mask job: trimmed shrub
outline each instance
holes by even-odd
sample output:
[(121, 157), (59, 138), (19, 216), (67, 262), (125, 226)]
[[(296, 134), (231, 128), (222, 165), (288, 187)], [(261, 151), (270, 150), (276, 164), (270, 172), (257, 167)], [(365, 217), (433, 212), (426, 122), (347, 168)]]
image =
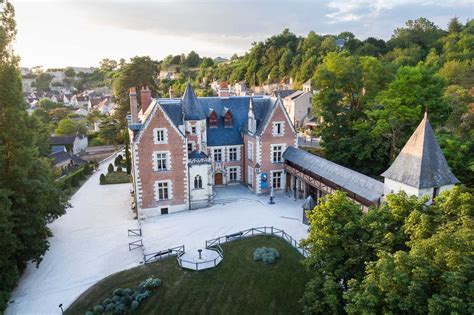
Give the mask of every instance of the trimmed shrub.
[(113, 290), (112, 294), (115, 296), (120, 296), (118, 297), (122, 296), (122, 288), (117, 288)]
[(95, 307), (94, 305), (93, 312), (95, 314), (102, 314), (104, 311), (104, 307), (101, 305), (96, 305)]
[(253, 259), (256, 261), (261, 261), (266, 264), (273, 264), (277, 258), (281, 257), (280, 256), (279, 252), (274, 248), (270, 248), (262, 247), (256, 249), (253, 254)]
[(109, 298), (108, 298), (104, 300), (102, 304), (104, 307), (108, 305), (109, 304), (113, 303), (113, 301)]
[(114, 172), (114, 166), (110, 163), (108, 167), (108, 173), (110, 173)]
[(117, 167), (117, 172), (122, 172), (122, 167), (120, 166)]
[(119, 305), (118, 303), (115, 307), (114, 313), (117, 314), (121, 314), (125, 312), (126, 310), (126, 306), (124, 304), (120, 303)]
[(129, 295), (133, 294), (134, 291), (129, 288), (126, 288), (122, 290), (122, 296), (131, 296)]
[(93, 315), (93, 312), (89, 311), (84, 314), (86, 315)]
[(82, 170), (78, 172), (77, 175), (78, 179), (80, 180), (84, 180), (85, 178), (84, 170)]
[(106, 184), (106, 178), (104, 174), (101, 174), (100, 177), (100, 184), (102, 185)]
[(107, 304), (105, 308), (105, 312), (108, 312), (109, 313), (114, 311), (115, 309), (115, 304), (113, 303), (109, 303), (111, 304)]
[(137, 310), (140, 304), (138, 301), (134, 300), (133, 302), (132, 300), (131, 306), (131, 310)]
[(120, 166), (122, 163), (123, 158), (122, 155), (118, 155), (115, 159), (114, 161), (114, 165), (116, 166)]
[(114, 303), (120, 302), (121, 299), (120, 296), (116, 295), (113, 295), (112, 300)]
[(158, 287), (161, 285), (161, 281), (159, 278), (155, 278), (151, 277), (141, 282), (138, 287), (138, 291), (141, 293), (149, 289), (153, 289)]

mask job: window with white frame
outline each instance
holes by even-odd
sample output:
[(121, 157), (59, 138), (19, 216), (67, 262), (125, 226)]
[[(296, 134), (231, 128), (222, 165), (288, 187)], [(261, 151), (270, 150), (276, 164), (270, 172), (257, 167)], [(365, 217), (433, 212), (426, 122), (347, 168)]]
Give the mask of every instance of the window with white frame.
[(238, 161), (238, 148), (236, 147), (230, 147), (228, 150), (229, 157), (229, 161)]
[(254, 173), (254, 171), (252, 167), (248, 166), (248, 172), (247, 181), (249, 186), (252, 187), (253, 183)]
[(283, 150), (283, 146), (281, 145), (272, 145), (271, 150), (271, 162), (274, 163), (279, 163), (283, 162), (282, 155)]
[(221, 162), (222, 160), (222, 149), (214, 149), (213, 152), (213, 156), (214, 162)]
[(284, 123), (282, 122), (273, 122), (272, 134), (275, 136), (282, 136), (284, 133)]
[(239, 179), (238, 176), (238, 168), (236, 167), (229, 167), (229, 181), (237, 181)]
[(170, 196), (169, 189), (169, 182), (167, 181), (162, 181), (157, 183), (157, 194), (158, 200), (168, 200)]
[(248, 150), (247, 155), (248, 153), (248, 159), (252, 161), (253, 160), (254, 150), (253, 144), (252, 142), (248, 142)]
[(194, 189), (201, 189), (202, 187), (202, 177), (200, 175), (196, 175), (194, 179)]
[(275, 189), (281, 189), (282, 187), (282, 172), (280, 171), (274, 171), (276, 172), (272, 172), (272, 187)]
[(155, 158), (155, 170), (158, 171), (163, 171), (168, 170), (168, 154), (166, 153), (162, 153), (156, 153)]
[(167, 129), (165, 128), (155, 128), (154, 131), (154, 143), (157, 144), (166, 144), (167, 142)]

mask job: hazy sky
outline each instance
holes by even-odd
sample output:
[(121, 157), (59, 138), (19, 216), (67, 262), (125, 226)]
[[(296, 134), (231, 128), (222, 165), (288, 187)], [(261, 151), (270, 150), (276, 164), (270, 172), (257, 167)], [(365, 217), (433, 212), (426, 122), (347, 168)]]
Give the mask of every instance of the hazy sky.
[(75, 0), (39, 1), (11, 0), (15, 7), (18, 32), (15, 48), (21, 59), (21, 66), (63, 67), (68, 66), (96, 66), (102, 58), (127, 59), (136, 55), (148, 55), (159, 60), (169, 54), (187, 53), (193, 49), (201, 55), (230, 57), (234, 52), (241, 54), (250, 48), (252, 42), (262, 40), (287, 28), (299, 35), (305, 35), (311, 30), (324, 34), (336, 34), (343, 31), (350, 31), (362, 39), (370, 36), (389, 39), (394, 29), (404, 25), (406, 20), (425, 16), (444, 29), (451, 17), (456, 16), (463, 22), (474, 17), (474, 0), (318, 0), (308, 1), (291, 0), (285, 1), (271, 0), (213, 0), (204, 1), (190, 0), (166, 1), (121, 1), (101, 0), (89, 1)]

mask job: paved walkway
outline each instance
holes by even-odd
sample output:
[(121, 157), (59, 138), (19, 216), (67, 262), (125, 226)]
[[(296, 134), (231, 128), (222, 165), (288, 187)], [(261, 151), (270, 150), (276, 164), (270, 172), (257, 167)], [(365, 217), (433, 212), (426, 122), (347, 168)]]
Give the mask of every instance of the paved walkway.
[(54, 235), (50, 240), (50, 249), (45, 255), (39, 267), (29, 264), (11, 298), (14, 302), (7, 309), (7, 314), (61, 314), (58, 304), (63, 303), (65, 309), (84, 291), (98, 281), (111, 274), (137, 265), (142, 257), (142, 252), (138, 249), (132, 252), (128, 251), (128, 242), (132, 241), (127, 235), (127, 228), (137, 228), (137, 221), (133, 220), (133, 216), (130, 210), (130, 184), (111, 185), (99, 186), (99, 177), (102, 172), (106, 172), (109, 163), (105, 162), (100, 168), (78, 191), (72, 198), (71, 202), (73, 207), (67, 210), (66, 214), (52, 223), (50, 227)]

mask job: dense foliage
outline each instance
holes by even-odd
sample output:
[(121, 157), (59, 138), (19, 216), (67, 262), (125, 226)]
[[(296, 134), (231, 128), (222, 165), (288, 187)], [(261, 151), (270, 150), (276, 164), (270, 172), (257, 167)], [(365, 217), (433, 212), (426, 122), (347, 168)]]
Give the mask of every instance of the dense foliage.
[(456, 187), (436, 197), (434, 205), (426, 206), (423, 200), (408, 196), (403, 192), (396, 195), (388, 195), (385, 203), (379, 208), (370, 210), (364, 216), (358, 206), (349, 201), (341, 191), (328, 196), (309, 214), (310, 224), (310, 234), (303, 244), (308, 246), (310, 254), (305, 263), (309, 270), (313, 270), (314, 276), (307, 286), (301, 301), (305, 314), (349, 313), (354, 314), (399, 313), (420, 314), (443, 314), (453, 312), (460, 314), (470, 314), (474, 311), (472, 304), (472, 290), (474, 275), (474, 259), (472, 258), (474, 195), (464, 187)]
[(2, 0), (0, 4), (0, 72), (0, 114), (0, 265), (0, 312), (4, 309), (9, 298), (10, 292), (17, 283), (19, 276), (26, 266), (27, 262), (32, 261), (38, 265), (49, 246), (48, 238), (52, 234), (46, 223), (64, 214), (67, 205), (67, 201), (53, 175), (48, 160), (40, 155), (44, 150), (43, 146), (49, 141), (44, 139), (44, 126), (38, 118), (27, 114), (22, 92), (22, 85), (18, 65), (18, 58), (12, 53), (11, 44), (16, 33), (13, 7), (8, 1)]

